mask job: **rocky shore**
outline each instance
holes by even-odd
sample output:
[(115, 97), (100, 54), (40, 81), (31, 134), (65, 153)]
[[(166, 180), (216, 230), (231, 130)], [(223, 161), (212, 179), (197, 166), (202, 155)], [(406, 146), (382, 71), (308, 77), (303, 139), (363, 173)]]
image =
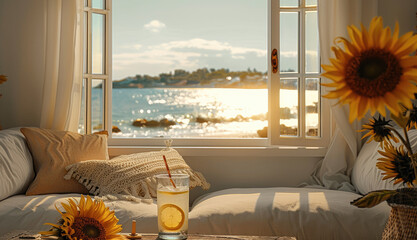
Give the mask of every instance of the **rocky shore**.
[[(201, 124), (208, 123), (206, 124), (211, 124), (229, 122), (241, 122), (253, 120), (265, 120), (266, 116), (264, 115), (258, 115), (250, 117), (244, 117), (240, 115), (235, 116), (237, 117), (231, 118), (210, 118), (206, 117), (198, 116), (192, 119), (191, 118), (191, 122), (195, 122)], [(132, 126), (139, 127), (143, 127), (154, 128), (158, 127), (167, 128), (179, 124), (183, 124), (180, 122), (176, 122), (172, 120), (169, 120), (165, 118), (160, 120), (155, 120), (143, 119), (139, 118), (132, 122)], [(266, 137), (266, 131), (267, 130), (263, 129), (258, 131), (258, 137)], [(113, 126), (112, 132), (121, 132), (116, 126)]]
[[(283, 135), (292, 136), (297, 136), (297, 128), (289, 127), (288, 127), (283, 124), (280, 125), (281, 133), (279, 134)], [(264, 127), (262, 130), (258, 130), (257, 132), (258, 136), (264, 138), (268, 137), (267, 132), (268, 134), (268, 127)], [(318, 130), (316, 129), (309, 129), (307, 133), (307, 136), (311, 137), (314, 136), (318, 136)]]
[(134, 120), (132, 124), (133, 126), (138, 127), (169, 127), (173, 125), (176, 125), (177, 123), (171, 120), (165, 118), (158, 121), (156, 120), (138, 119)]
[[(257, 116), (253, 116), (249, 118), (239, 115), (231, 119), (217, 118), (210, 118), (199, 116), (193, 118), (191, 122), (195, 122), (201, 124), (212, 124), (228, 122), (237, 122), (235, 121), (241, 122), (253, 120), (265, 120), (265, 116), (261, 115)], [(176, 122), (165, 118), (160, 120), (137, 119), (132, 122), (132, 126), (136, 127), (155, 128), (159, 127), (162, 128), (167, 128), (179, 124), (183, 124), (180, 122)], [(298, 129), (293, 127), (289, 127), (283, 124), (280, 125), (281, 131), (281, 135), (294, 136), (298, 135)], [(257, 131), (257, 135), (262, 138), (268, 138), (268, 127), (264, 127), (264, 128)], [(318, 136), (318, 129), (309, 129), (306, 136)], [(112, 126), (112, 133), (121, 133), (122, 131), (118, 126)], [(94, 129), (99, 129), (98, 126)]]

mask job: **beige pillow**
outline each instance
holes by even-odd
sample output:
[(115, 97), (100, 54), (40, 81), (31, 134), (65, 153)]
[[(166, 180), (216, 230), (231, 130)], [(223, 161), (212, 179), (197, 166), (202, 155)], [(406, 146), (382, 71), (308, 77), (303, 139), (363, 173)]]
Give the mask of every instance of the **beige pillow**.
[(63, 179), (66, 173), (65, 166), (86, 160), (94, 159), (103, 160), (108, 160), (107, 136), (94, 134), (86, 135), (65, 131), (60, 131), (36, 128), (22, 128), (21, 131), (25, 136), (33, 158), (36, 177), (27, 190), (25, 195), (33, 195), (55, 193), (89, 193), (84, 186), (73, 179), (69, 180)]

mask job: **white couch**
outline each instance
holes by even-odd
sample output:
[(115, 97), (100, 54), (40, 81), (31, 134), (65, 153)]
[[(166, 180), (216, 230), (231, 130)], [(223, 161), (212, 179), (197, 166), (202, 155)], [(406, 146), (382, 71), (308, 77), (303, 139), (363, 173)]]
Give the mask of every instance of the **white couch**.
[[(294, 236), (298, 239), (380, 239), (385, 224), (388, 218), (390, 209), (386, 203), (381, 204), (371, 209), (360, 209), (348, 204), (361, 195), (355, 193), (342, 191), (307, 188), (291, 188), (277, 187), (275, 188), (241, 188), (227, 189), (202, 195), (192, 203), (189, 215), (189, 233), (218, 234)], [(57, 221), (60, 215), (55, 208), (60, 202), (64, 202), (70, 197), (79, 198), (80, 194), (55, 194), (28, 196), (24, 195), (26, 189), (34, 177), (34, 173), (32, 159), (24, 138), (18, 129), (0, 130), (0, 236), (17, 229), (34, 230), (48, 230), (48, 226), (42, 225), (47, 222), (53, 223)], [(157, 209), (156, 200), (152, 203), (139, 203), (127, 201), (106, 201), (105, 204), (113, 210), (127, 233), (130, 229), (132, 220), (137, 220), (137, 231), (144, 233), (157, 233)]]

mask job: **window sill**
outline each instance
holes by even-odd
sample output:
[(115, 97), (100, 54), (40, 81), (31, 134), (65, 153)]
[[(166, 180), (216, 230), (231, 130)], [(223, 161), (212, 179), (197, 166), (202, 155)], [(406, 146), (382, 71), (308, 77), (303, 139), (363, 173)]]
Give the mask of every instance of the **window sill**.
[[(262, 147), (187, 147), (181, 147), (175, 146), (174, 148), (183, 156), (204, 156), (215, 157), (219, 156), (242, 157), (324, 157), (327, 150), (327, 148), (321, 147), (292, 147), (284, 146)], [(110, 156), (113, 156), (152, 151), (158, 151), (164, 148), (159, 147), (145, 146), (147, 147), (129, 146), (109, 146), (109, 152)]]

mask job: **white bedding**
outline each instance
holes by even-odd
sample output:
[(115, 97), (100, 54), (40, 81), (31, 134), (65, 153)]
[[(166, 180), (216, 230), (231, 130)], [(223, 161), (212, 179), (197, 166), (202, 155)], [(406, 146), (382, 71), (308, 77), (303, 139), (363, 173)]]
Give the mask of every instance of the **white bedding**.
[(259, 188), (255, 189), (229, 189), (208, 194), (196, 200), (190, 214), (189, 228), (194, 232), (200, 233), (225, 234), (272, 235), (281, 236), (296, 236), (297, 240), (308, 239), (326, 240), (335, 239), (339, 240), (348, 239), (360, 240), (380, 239), (381, 235), (390, 212), (390, 208), (385, 202), (371, 209), (360, 209), (349, 204), (353, 200), (361, 196), (354, 193), (341, 191), (305, 188)]
[[(298, 240), (309, 239), (339, 239), (380, 239), (385, 223), (388, 218), (390, 209), (385, 202), (371, 209), (360, 209), (350, 205), (349, 202), (361, 196), (350, 192), (330, 190), (305, 188), (249, 188), (245, 189), (231, 189), (210, 193), (196, 200), (189, 215), (189, 233), (214, 234), (296, 236)], [(31, 196), (17, 195), (0, 201), (0, 236), (15, 229), (38, 230), (48, 230), (48, 226), (42, 225), (47, 222), (55, 223), (61, 215), (54, 209), (56, 205), (70, 197), (78, 198), (80, 194), (54, 194)], [(130, 232), (132, 219), (137, 220), (137, 231), (144, 233), (157, 233), (157, 203), (139, 203), (128, 201), (105, 201), (106, 206), (115, 210), (116, 217), (118, 217), (126, 232)]]
[(32, 181), (35, 175), (32, 158), (29, 150), (27, 147), (25, 139), (19, 128), (12, 128), (14, 129), (1, 130), (0, 133), (0, 200), (4, 199), (12, 195), (24, 193), (29, 185)]
[[(61, 207), (61, 202), (66, 202), (68, 198), (72, 197), (79, 200), (80, 194), (51, 194), (49, 195), (37, 195), (33, 196), (17, 195), (6, 199), (0, 202), (0, 236), (15, 229), (36, 230), (49, 230), (49, 226), (45, 226), (44, 223), (55, 223), (59, 220), (60, 216), (54, 205)], [(157, 207), (156, 203), (137, 203), (130, 201), (110, 201), (105, 202), (106, 206), (115, 211), (115, 215), (126, 230), (123, 232), (130, 232), (132, 220), (136, 219), (138, 222), (137, 227), (137, 231), (144, 232), (157, 232), (157, 216), (156, 218)]]

